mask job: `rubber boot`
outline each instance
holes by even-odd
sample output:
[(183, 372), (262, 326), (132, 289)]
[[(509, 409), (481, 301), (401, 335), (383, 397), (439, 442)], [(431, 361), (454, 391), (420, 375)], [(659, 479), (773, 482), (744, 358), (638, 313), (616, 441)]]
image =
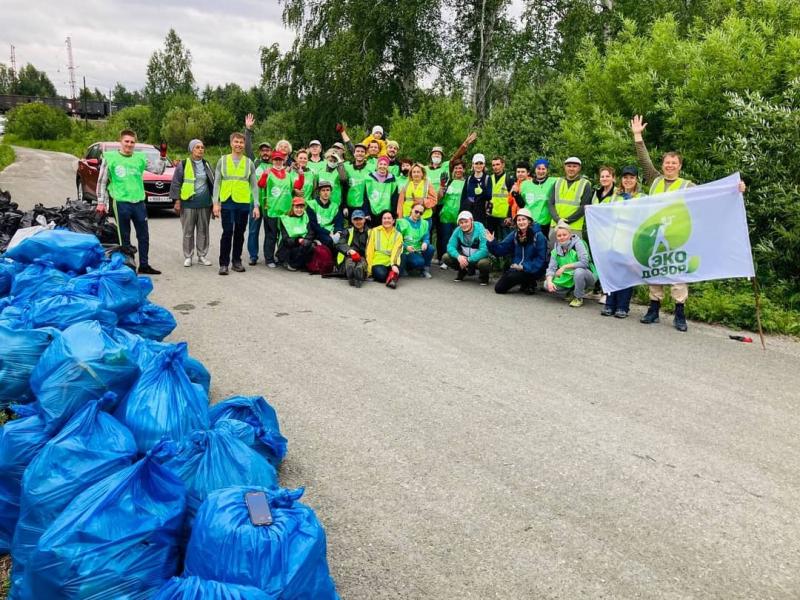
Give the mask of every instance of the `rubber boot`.
[(647, 313), (640, 319), (640, 323), (649, 324), (658, 323), (659, 319), (660, 301), (655, 300), (651, 300)]
[(673, 322), (674, 326), (678, 331), (685, 332), (688, 330), (684, 309), (684, 304), (680, 303), (676, 303), (675, 307), (674, 318)]

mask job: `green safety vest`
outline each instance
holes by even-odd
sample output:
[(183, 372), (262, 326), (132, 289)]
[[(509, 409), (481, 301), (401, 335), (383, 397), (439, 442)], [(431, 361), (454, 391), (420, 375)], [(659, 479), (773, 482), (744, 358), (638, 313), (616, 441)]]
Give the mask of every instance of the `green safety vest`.
[(410, 218), (403, 218), (397, 224), (397, 229), (403, 237), (404, 253), (406, 247), (410, 246), (418, 251), (422, 250), (423, 239), (428, 232), (430, 227), (428, 221), (421, 218), (419, 228), (414, 228), (410, 222)]
[(409, 180), (408, 176), (403, 176), (399, 171), (399, 166), (398, 168), (398, 174), (395, 176), (397, 180), (398, 189), (404, 189), (407, 185)]
[[(586, 188), (590, 183), (588, 180), (582, 177), (570, 186), (565, 178), (558, 177), (554, 185), (555, 189), (555, 207), (557, 215), (563, 220), (571, 216), (577, 211), (581, 204), (581, 199)], [(583, 229), (584, 217), (570, 224), (570, 228), (577, 230)], [(555, 221), (551, 225), (556, 226)]]
[(637, 193), (632, 194), (630, 198), (626, 199), (620, 194), (615, 194), (610, 197), (609, 202), (617, 202), (636, 199), (643, 197), (645, 195), (639, 192), (635, 192)]
[(377, 158), (373, 157), (371, 157), (366, 159), (366, 169), (369, 173), (374, 172), (377, 168)]
[(394, 164), (389, 166), (389, 172), (393, 174), (396, 178), (398, 178), (400, 174), (400, 169), (399, 164)]
[[(302, 190), (304, 199), (307, 204), (312, 200), (314, 188), (315, 188), (315, 173), (308, 168), (306, 168), (303, 173), (304, 177), (304, 184)], [(299, 175), (294, 174), (295, 181)]]
[(331, 199), (331, 203), (337, 205), (337, 207), (341, 205), (342, 197), (342, 186), (339, 177), (338, 168), (328, 172), (327, 168), (320, 171), (317, 175), (317, 182), (318, 184), (324, 181), (329, 182), (332, 188)]
[(440, 164), (440, 166), (435, 168), (431, 166), (427, 166), (427, 176), (437, 193), (440, 191), (442, 173), (449, 174), (449, 161), (445, 161)]
[[(550, 254), (555, 258), (558, 269), (564, 265), (572, 264), (578, 262), (579, 258), (577, 250), (573, 247), (565, 255), (559, 255), (555, 246)], [(574, 269), (569, 269), (564, 271), (561, 275), (553, 278), (553, 283), (558, 286), (564, 288), (570, 288), (574, 287)], [(584, 245), (589, 259), (589, 267), (593, 274), (597, 277), (596, 269), (591, 259), (588, 245), (580, 239), (578, 242)]]
[(371, 212), (376, 215), (383, 211), (395, 209), (391, 205), (391, 200), (392, 196), (397, 189), (397, 183), (395, 179), (388, 181), (381, 182), (372, 177), (368, 177), (365, 184), (366, 193)]
[(279, 217), (288, 236), (293, 239), (304, 237), (308, 234), (308, 229), (309, 217), (307, 212), (304, 212), (302, 217), (298, 217), (293, 215), (283, 215)]
[(124, 156), (118, 150), (103, 154), (108, 174), (108, 190), (111, 197), (117, 202), (139, 202), (145, 200), (145, 192), (142, 176), (147, 166), (147, 159), (144, 153), (135, 151), (131, 156)]
[(230, 153), (221, 158), (222, 163), (221, 168), (221, 181), (219, 197), (222, 202), (232, 199), (234, 203), (249, 204), (252, 200), (252, 195), (249, 181), (250, 177), (251, 161), (243, 155), (236, 166)]
[(194, 194), (195, 190), (194, 186), (195, 182), (195, 175), (191, 158), (187, 158), (185, 162), (184, 171), (184, 177), (180, 192), (180, 196), (181, 200), (189, 200)]
[[(409, 180), (406, 185), (405, 190), (404, 200), (402, 208), (403, 213), (402, 217), (408, 217), (414, 204), (424, 204), (425, 200), (427, 199), (429, 186), (431, 185), (430, 181), (426, 179), (421, 196), (414, 196), (412, 192), (416, 191), (416, 186)], [(430, 218), (432, 214), (432, 209), (426, 207), (421, 218), (426, 219)], [(411, 195), (409, 195), (409, 190), (411, 190)], [(420, 200), (417, 202), (414, 200)]]
[(451, 180), (448, 185), (443, 198), (440, 219), (442, 223), (448, 223), (453, 224), (457, 223), (457, 216), (460, 210), (461, 199), (463, 188), (465, 184), (465, 180)]
[(684, 189), (690, 186), (691, 182), (688, 180), (682, 178), (678, 178), (667, 187), (665, 178), (659, 175), (653, 180), (649, 191), (650, 195), (654, 195), (666, 192), (670, 192)]
[(509, 213), (508, 192), (506, 185), (506, 175), (504, 174), (499, 180), (495, 180), (495, 175), (491, 174), (492, 196), (492, 201), (491, 217), (506, 219)]
[(283, 179), (276, 177), (271, 173), (268, 174), (265, 190), (265, 197), (267, 213), (270, 218), (280, 217), (288, 214), (291, 208), (292, 196), (292, 191), (294, 179), (288, 171)]
[(307, 167), (310, 171), (316, 175), (321, 172), (324, 171), (327, 165), (325, 160), (321, 159), (320, 161), (315, 162), (309, 159), (309, 162), (307, 163)]
[(522, 183), (520, 187), (520, 193), (525, 200), (525, 207), (530, 211), (534, 221), (541, 226), (545, 226), (550, 224), (551, 218), (549, 211), (548, 204), (549, 195), (556, 181), (556, 177), (548, 177), (543, 183), (537, 184), (531, 180), (527, 180)]
[[(259, 180), (264, 171), (267, 171), (270, 167), (269, 163), (261, 162), (255, 167), (256, 175)], [(266, 187), (263, 188), (259, 187), (259, 205), (262, 211), (266, 205)]]
[(313, 209), (317, 217), (320, 226), (332, 233), (333, 229), (333, 223), (339, 211), (339, 206), (330, 201), (328, 205), (324, 207), (320, 204), (318, 198), (313, 198), (308, 201), (308, 205)]
[(347, 197), (347, 206), (353, 208), (357, 208), (362, 206), (363, 202), (366, 180), (370, 171), (368, 167), (360, 169), (355, 169), (353, 164), (349, 162), (344, 165), (349, 179), (348, 183), (349, 185)]

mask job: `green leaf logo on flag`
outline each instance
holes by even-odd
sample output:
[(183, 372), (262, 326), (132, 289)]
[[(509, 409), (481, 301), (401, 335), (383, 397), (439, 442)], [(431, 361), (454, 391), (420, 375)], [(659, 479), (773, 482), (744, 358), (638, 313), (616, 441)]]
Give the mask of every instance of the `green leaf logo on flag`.
[[(689, 240), (692, 228), (691, 216), (684, 202), (677, 202), (652, 215), (642, 223), (634, 235), (632, 241), (632, 247), (634, 255), (639, 263), (646, 267), (650, 266), (650, 258), (659, 253), (667, 253), (677, 250)], [(693, 264), (694, 270), (699, 266), (699, 257), (694, 257), (698, 260)]]

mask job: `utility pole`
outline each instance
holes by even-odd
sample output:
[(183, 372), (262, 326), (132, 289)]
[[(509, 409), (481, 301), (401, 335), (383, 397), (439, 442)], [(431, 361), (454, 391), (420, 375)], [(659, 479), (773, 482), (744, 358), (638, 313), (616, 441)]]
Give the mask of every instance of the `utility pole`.
[(12, 44), (10, 44), (10, 53), (11, 75), (12, 93), (16, 91), (17, 72), (16, 63), (15, 46)]
[(67, 37), (66, 40), (67, 55), (68, 59), (69, 81), (72, 106), (72, 110), (75, 111), (77, 96), (76, 88), (75, 71), (71, 41), (71, 37)]
[(83, 75), (83, 100), (84, 116), (84, 120), (85, 128), (88, 129), (88, 113), (87, 98), (86, 79)]

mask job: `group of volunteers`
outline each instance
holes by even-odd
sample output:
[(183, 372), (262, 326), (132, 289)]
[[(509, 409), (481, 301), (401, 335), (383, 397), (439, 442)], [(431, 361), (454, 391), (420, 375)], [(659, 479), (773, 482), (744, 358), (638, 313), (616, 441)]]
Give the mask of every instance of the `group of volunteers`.
[[(581, 159), (572, 155), (563, 162), (563, 176), (552, 176), (547, 158), (507, 165), (503, 157), (473, 154), (469, 163), (462, 160), (477, 136), (472, 132), (448, 158), (443, 147), (434, 145), (424, 163), (401, 155), (399, 142), (385, 137), (383, 128), (376, 125), (364, 140), (354, 144), (343, 125), (335, 128), (341, 139), (324, 151), (320, 140), (311, 140), (306, 147), (294, 151), (289, 141), (261, 142), (253, 153), (252, 132), (255, 117), (247, 115), (244, 132), (230, 134), (230, 153), (221, 157), (214, 168), (204, 159), (205, 145), (196, 138), (188, 146), (190, 157), (177, 163), (169, 193), (183, 228), (184, 267), (192, 267), (195, 252), (198, 264), (209, 265), (209, 224), (212, 216), (222, 220), (218, 274), (246, 271), (242, 256), (247, 232), (247, 250), (251, 267), (263, 259), (265, 266), (345, 278), (356, 288), (369, 279), (395, 289), (401, 276), (431, 277), (431, 265), (435, 258), (442, 270), (453, 269), (457, 283), (476, 274), (480, 285), (488, 285), (493, 267), (503, 269), (494, 289), (501, 295), (518, 286), (523, 293), (534, 294), (540, 281), (545, 291), (569, 300), (570, 307), (581, 307), (587, 297), (599, 297), (603, 316), (628, 317), (633, 288), (600, 295), (600, 284), (587, 241), (584, 217), (586, 205), (610, 202), (629, 202), (643, 196), (643, 182), (652, 195), (695, 185), (681, 176), (682, 158), (676, 151), (664, 154), (660, 172), (653, 165), (642, 136), (646, 124), (639, 115), (630, 121), (639, 167), (630, 164), (621, 169), (619, 180), (614, 166), (600, 167), (597, 188), (583, 175)], [(147, 226), (141, 175), (145, 169), (163, 173), (166, 158), (151, 166), (141, 153), (133, 152), (135, 133), (122, 131), (120, 152), (106, 152), (99, 185), (98, 210), (105, 210), (109, 194), (113, 198), (122, 244), (130, 245), (130, 221), (135, 225), (139, 246), (140, 272), (158, 274), (147, 262)], [(689, 288), (684, 284), (673, 284), (670, 291), (675, 302), (674, 325), (679, 331), (687, 331), (684, 307)], [(650, 305), (641, 323), (658, 323), (664, 286), (650, 285)]]

